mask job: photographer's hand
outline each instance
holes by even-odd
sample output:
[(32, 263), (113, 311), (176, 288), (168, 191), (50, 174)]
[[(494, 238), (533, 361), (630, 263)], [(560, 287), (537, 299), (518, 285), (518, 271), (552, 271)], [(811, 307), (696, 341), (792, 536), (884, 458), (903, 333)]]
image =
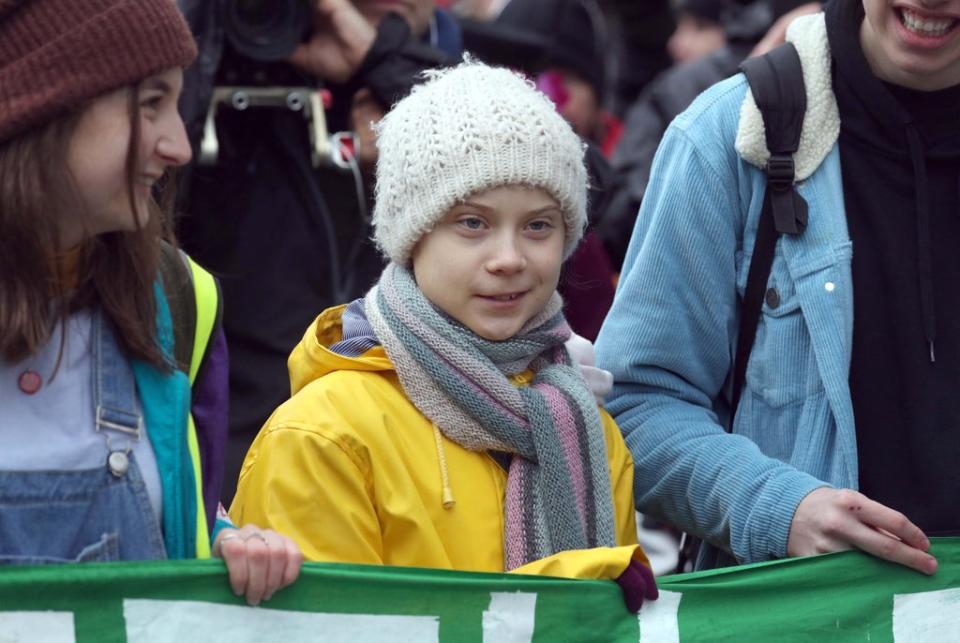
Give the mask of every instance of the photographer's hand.
[(373, 96), (369, 89), (363, 88), (356, 93), (353, 98), (350, 117), (352, 130), (359, 139), (359, 144), (356, 157), (361, 167), (367, 171), (371, 171), (375, 166), (378, 155), (378, 150), (376, 144), (376, 134), (372, 126), (384, 117), (384, 110)]
[(376, 30), (357, 10), (349, 0), (315, 0), (313, 31), (309, 40), (295, 50), (288, 61), (305, 72), (329, 81), (341, 83), (349, 79), (362, 63), (376, 38)]

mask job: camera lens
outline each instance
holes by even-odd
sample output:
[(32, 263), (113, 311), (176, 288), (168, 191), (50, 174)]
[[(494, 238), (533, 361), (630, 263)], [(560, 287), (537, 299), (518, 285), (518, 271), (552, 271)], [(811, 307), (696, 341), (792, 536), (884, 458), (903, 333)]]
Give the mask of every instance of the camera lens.
[(225, 5), (224, 14), (224, 25), (227, 37), (237, 52), (249, 58), (260, 61), (273, 61), (283, 59), (290, 55), (309, 32), (311, 25), (311, 12), (309, 0), (228, 0)]
[(236, 17), (250, 28), (259, 28), (270, 27), (277, 20), (278, 16), (283, 17), (277, 11), (278, 8), (283, 9), (283, 5), (279, 3), (274, 3), (267, 0), (237, 0), (236, 5)]

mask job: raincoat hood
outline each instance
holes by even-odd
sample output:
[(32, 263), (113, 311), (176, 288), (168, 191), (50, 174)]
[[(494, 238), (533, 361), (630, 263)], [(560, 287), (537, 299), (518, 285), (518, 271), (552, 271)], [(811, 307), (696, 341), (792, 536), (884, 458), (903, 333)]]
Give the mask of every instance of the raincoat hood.
[(331, 347), (343, 339), (342, 317), (348, 305), (344, 304), (324, 310), (307, 329), (302, 339), (292, 352), (288, 360), (288, 368), (291, 386), (291, 393), (295, 395), (313, 381), (335, 371), (393, 371), (394, 367), (382, 346), (376, 345), (355, 357), (348, 356), (332, 351)]

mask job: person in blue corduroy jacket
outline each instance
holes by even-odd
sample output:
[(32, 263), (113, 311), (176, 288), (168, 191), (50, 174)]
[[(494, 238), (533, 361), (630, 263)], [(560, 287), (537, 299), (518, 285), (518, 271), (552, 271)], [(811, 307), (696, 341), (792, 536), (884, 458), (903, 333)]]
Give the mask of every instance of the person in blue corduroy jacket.
[(823, 13), (796, 20), (788, 33), (802, 61), (808, 103), (796, 163), (797, 189), (810, 206), (807, 231), (778, 242), (740, 404), (728, 435), (730, 380), (740, 310), (763, 200), (767, 152), (762, 120), (742, 74), (715, 85), (673, 122), (659, 148), (612, 309), (597, 342), (598, 364), (615, 375), (607, 406), (623, 431), (636, 463), (635, 495), (639, 510), (667, 520), (703, 539), (698, 568), (857, 548), (931, 575), (937, 567), (927, 535), (956, 534), (958, 526), (955, 426), (960, 414), (955, 388), (960, 351), (960, 306), (955, 287), (960, 271), (953, 244), (959, 236), (957, 181), (960, 153), (956, 111), (960, 101), (960, 3), (953, 0), (830, 2)]

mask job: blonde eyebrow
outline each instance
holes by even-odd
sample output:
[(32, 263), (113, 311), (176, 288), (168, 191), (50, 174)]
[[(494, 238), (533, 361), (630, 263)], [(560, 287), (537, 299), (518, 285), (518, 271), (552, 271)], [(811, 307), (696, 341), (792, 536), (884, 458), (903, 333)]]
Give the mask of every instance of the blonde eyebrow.
[[(525, 212), (524, 215), (532, 215), (541, 214), (550, 211), (555, 211), (559, 213), (563, 213), (559, 205), (547, 205), (536, 209)], [(496, 209), (479, 203), (469, 201), (463, 201), (456, 205), (476, 208), (488, 212)]]
[(549, 205), (530, 211), (526, 214), (541, 214), (547, 212), (553, 211), (562, 214), (562, 209), (557, 205)]

